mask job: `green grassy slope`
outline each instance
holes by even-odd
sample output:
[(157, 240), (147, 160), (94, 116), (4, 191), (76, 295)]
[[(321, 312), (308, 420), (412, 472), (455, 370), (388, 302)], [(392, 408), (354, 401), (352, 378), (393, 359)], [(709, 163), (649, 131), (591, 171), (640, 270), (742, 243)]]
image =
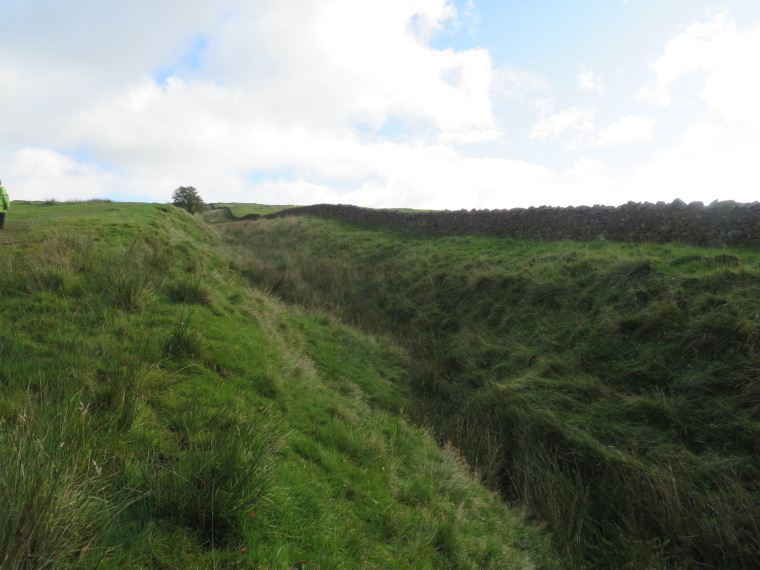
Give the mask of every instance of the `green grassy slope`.
[(230, 254), (204, 222), (170, 206), (108, 203), (14, 204), (0, 238), (4, 264), (0, 276), (0, 488), (0, 567), (18, 568), (557, 568), (543, 537), (474, 480), (455, 452), (443, 453), (430, 435), (402, 419), (412, 404), (402, 381), (409, 364), (404, 351), (381, 337), (361, 334), (326, 315), (288, 306), (247, 286)]
[(294, 206), (260, 205), (262, 204), (232, 203), (215, 203), (214, 206), (219, 207), (229, 207), (233, 214), (240, 217), (249, 214), (258, 214), (263, 215), (276, 213)]
[(410, 384), (421, 405), (422, 423), (434, 426), (438, 438), (452, 442), (483, 474), (486, 480), (546, 523), (568, 566), (602, 568), (757, 568), (760, 564), (760, 461), (760, 253), (741, 249), (701, 249), (674, 244), (541, 243), (491, 238), (435, 238), (386, 232), (315, 219), (287, 218), (221, 225), (229, 243), (237, 245), (241, 265), (251, 282), (289, 302), (330, 310), (343, 321), (371, 332), (388, 334), (409, 351), (412, 361)]

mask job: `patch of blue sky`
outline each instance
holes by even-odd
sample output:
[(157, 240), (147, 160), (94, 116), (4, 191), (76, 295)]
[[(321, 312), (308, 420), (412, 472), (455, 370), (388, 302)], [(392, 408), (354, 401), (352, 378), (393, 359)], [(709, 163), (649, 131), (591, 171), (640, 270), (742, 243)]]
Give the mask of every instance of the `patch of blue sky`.
[(172, 67), (165, 67), (159, 69), (154, 72), (153, 76), (154, 82), (158, 85), (163, 87), (163, 86), (167, 85), (167, 81), (170, 77), (174, 76), (174, 71)]
[(296, 179), (297, 173), (294, 168), (284, 168), (272, 171), (257, 171), (246, 176), (246, 181), (250, 184), (255, 186), (267, 182), (275, 182), (292, 181)]
[(308, 184), (328, 187), (340, 191), (354, 190), (373, 178), (371, 177), (365, 177), (361, 179), (355, 179), (348, 177), (330, 177), (305, 174), (301, 176), (295, 168), (285, 168), (274, 171), (258, 171), (248, 175), (245, 180), (251, 185), (255, 186), (269, 182), (291, 182), (296, 180), (300, 180)]
[(584, 58), (597, 52), (606, 35), (625, 21), (627, 9), (622, 0), (584, 0), (573, 2), (562, 0), (536, 0), (529, 2), (510, 0), (481, 0), (473, 3), (466, 0), (454, 0), (458, 14), (476, 13), (468, 18), (473, 21), (473, 25), (449, 25), (431, 41), (432, 46), (441, 49), (449, 47), (459, 50), (477, 47), (487, 48), (497, 68), (506, 65), (550, 73), (554, 66), (566, 62), (568, 58)]
[(574, 2), (563, 0), (536, 0), (529, 2), (514, 0), (453, 0), (460, 22), (449, 22), (431, 40), (431, 46), (437, 49), (465, 50), (478, 47), (487, 48), (495, 67), (509, 66), (557, 77), (576, 75), (579, 65), (606, 67), (633, 56), (645, 65), (663, 50), (666, 41), (691, 23), (705, 20), (720, 7), (726, 7), (730, 15), (732, 5), (741, 6), (746, 0), (729, 0), (718, 5), (714, 0), (692, 0), (688, 3), (675, 2), (669, 3), (658, 0), (578, 0)]
[(181, 77), (190, 73), (199, 68), (202, 62), (203, 53), (208, 45), (208, 39), (204, 36), (199, 35), (192, 38), (190, 47), (182, 56), (173, 63), (167, 66), (159, 68), (154, 72), (153, 77), (156, 84), (164, 87), (170, 77)]
[(408, 23), (409, 28), (413, 31), (418, 35), (420, 35), (421, 30), (419, 28), (419, 17), (417, 14), (413, 14), (409, 20)]
[(366, 123), (358, 123), (353, 126), (360, 134), (374, 138), (396, 141), (402, 141), (418, 135), (426, 130), (430, 126), (417, 121), (411, 122), (401, 117), (391, 116), (378, 128), (374, 128)]
[(346, 192), (355, 190), (362, 187), (368, 182), (375, 181), (379, 183), (387, 181), (383, 176), (364, 176), (359, 178), (347, 177), (342, 178), (314, 176), (304, 178), (306, 183), (312, 184), (329, 188), (338, 192)]
[[(93, 162), (92, 149), (89, 145), (79, 145), (75, 147), (67, 149), (55, 149), (58, 153), (69, 157), (79, 163), (86, 164), (90, 164)], [(111, 171), (113, 167), (109, 167), (104, 164), (103, 166), (105, 170)], [(95, 165), (99, 168), (100, 168), (100, 165)]]
[[(112, 191), (104, 195), (94, 196), (94, 198), (103, 198), (111, 200), (115, 202), (127, 202), (150, 203), (163, 203), (165, 202), (158, 202), (155, 198), (145, 194), (141, 194), (132, 191), (126, 192)], [(168, 198), (165, 203), (171, 202)]]
[(354, 128), (360, 133), (366, 135), (371, 135), (374, 131), (373, 127), (365, 123), (356, 123), (355, 125), (354, 123)]
[(14, 10), (18, 9), (19, 11), (23, 9), (28, 7), (29, 1), (27, 0), (4, 0), (0, 6), (0, 14), (8, 10)]
[(397, 139), (412, 135), (414, 134), (415, 129), (404, 119), (397, 117), (390, 117), (375, 133), (376, 136), (388, 139)]

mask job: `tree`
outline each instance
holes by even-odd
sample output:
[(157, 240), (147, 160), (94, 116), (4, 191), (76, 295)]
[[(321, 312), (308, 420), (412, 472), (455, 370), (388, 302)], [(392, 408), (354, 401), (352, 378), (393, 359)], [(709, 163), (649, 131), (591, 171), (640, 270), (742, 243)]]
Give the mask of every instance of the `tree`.
[(195, 187), (189, 186), (179, 186), (174, 192), (172, 196), (173, 204), (186, 210), (191, 214), (195, 214), (203, 209), (204, 203)]

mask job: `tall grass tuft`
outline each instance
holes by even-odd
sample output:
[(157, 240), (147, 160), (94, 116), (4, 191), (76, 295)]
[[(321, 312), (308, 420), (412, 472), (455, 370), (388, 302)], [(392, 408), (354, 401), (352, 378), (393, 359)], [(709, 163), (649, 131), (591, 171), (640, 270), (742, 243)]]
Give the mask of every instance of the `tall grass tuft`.
[(95, 384), (90, 395), (91, 400), (92, 412), (100, 416), (104, 422), (120, 432), (129, 431), (137, 415), (141, 398), (141, 384), (147, 373), (139, 357), (131, 358), (127, 357), (116, 361), (99, 363), (96, 373)]
[(3, 463), (0, 473), (0, 567), (10, 569), (57, 568), (77, 565), (78, 561), (97, 560), (102, 553), (93, 552), (116, 512), (122, 507), (110, 492), (108, 480), (99, 464), (101, 460), (91, 447), (90, 419), (85, 409), (71, 403), (54, 411), (32, 404), (22, 409), (15, 418), (0, 420), (0, 453)]
[(205, 343), (202, 336), (199, 331), (191, 326), (192, 314), (188, 309), (183, 308), (178, 315), (173, 325), (164, 338), (162, 349), (164, 355), (171, 358), (197, 358), (202, 357), (205, 353)]
[(135, 311), (141, 309), (163, 277), (146, 259), (145, 251), (133, 247), (115, 255), (111, 254), (107, 257), (100, 257), (92, 275), (99, 285), (104, 295), (111, 300), (117, 308), (129, 311)]
[(211, 304), (212, 295), (212, 291), (205, 278), (201, 275), (197, 273), (192, 273), (181, 275), (166, 284), (165, 289), (168, 296), (173, 302), (178, 303), (197, 304), (207, 306)]
[(157, 516), (186, 527), (198, 535), (203, 544), (211, 548), (223, 547), (239, 539), (243, 530), (253, 513), (257, 503), (273, 484), (274, 466), (273, 455), (280, 445), (281, 437), (262, 414), (244, 426), (234, 421), (224, 428), (220, 426), (213, 431), (204, 430), (193, 420), (176, 426), (179, 452), (171, 456), (154, 453), (144, 465), (143, 482), (147, 496)]

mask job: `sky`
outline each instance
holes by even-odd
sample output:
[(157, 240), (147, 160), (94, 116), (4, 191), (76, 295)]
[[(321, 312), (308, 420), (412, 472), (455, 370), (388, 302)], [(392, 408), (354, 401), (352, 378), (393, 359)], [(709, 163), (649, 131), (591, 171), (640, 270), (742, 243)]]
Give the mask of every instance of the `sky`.
[(0, 0), (0, 179), (13, 200), (109, 198), (116, 201), (169, 202), (177, 186), (194, 186), (205, 201), (303, 205), (325, 203), (393, 208), (468, 209), (664, 202), (730, 200), (754, 202), (760, 192), (760, 3), (755, 0), (217, 0), (129, 0)]

